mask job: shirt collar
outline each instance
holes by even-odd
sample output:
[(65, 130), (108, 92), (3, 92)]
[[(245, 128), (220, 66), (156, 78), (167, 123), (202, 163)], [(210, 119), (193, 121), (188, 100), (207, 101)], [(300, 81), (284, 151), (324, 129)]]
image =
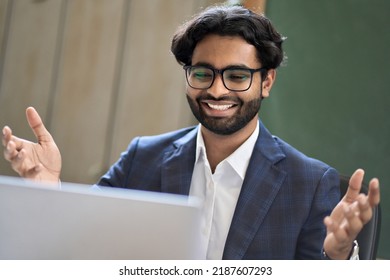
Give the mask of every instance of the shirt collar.
[[(259, 135), (259, 120), (254, 131), (248, 139), (229, 156), (225, 159), (237, 173), (241, 178), (243, 180), (245, 176), (248, 165), (256, 142)], [(195, 163), (199, 160), (203, 160), (207, 163), (206, 149), (205, 145), (201, 131), (201, 124), (199, 124), (198, 129), (196, 147), (196, 156)]]
[(201, 131), (201, 124), (199, 124), (198, 127), (197, 137), (196, 144), (196, 157), (195, 162), (197, 162), (202, 155), (203, 157), (203, 159), (207, 159), (206, 154), (206, 150), (205, 145)]

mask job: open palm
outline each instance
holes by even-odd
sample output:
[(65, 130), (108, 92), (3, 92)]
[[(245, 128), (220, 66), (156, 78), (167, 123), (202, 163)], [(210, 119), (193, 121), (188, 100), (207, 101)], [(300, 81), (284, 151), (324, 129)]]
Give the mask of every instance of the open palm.
[(3, 128), (3, 138), (2, 142), (4, 147), (4, 157), (10, 162), (13, 169), (22, 177), (42, 181), (58, 182), (61, 170), (61, 154), (51, 135), (46, 129), (39, 115), (34, 108), (30, 107), (26, 111), (26, 115), (30, 126), (36, 137), (37, 141), (36, 143), (23, 139), (17, 137), (12, 134), (12, 130), (7, 126)]

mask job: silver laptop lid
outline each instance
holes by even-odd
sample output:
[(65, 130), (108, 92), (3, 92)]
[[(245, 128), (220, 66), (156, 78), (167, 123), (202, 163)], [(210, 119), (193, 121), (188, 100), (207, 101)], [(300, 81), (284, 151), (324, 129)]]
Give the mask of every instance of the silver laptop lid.
[(46, 186), (14, 177), (0, 176), (0, 259), (199, 259), (199, 213), (198, 204), (184, 196), (169, 194), (113, 188), (92, 188), (86, 185), (66, 183), (61, 183), (61, 189)]

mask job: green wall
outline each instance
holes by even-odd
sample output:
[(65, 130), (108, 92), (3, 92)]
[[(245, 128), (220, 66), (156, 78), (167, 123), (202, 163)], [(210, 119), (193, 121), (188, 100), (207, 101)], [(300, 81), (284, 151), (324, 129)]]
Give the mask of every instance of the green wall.
[(350, 174), (358, 167), (366, 169), (366, 178), (379, 177), (381, 184), (382, 230), (378, 253), (378, 257), (390, 259), (390, 232), (390, 119), (389, 115), (390, 101), (390, 0), (330, 0), (324, 1), (302, 0), (268, 0), (266, 14), (272, 20), (279, 32), (288, 38), (285, 43), (285, 50), (288, 58), (286, 66), (278, 70), (277, 79), (269, 99), (264, 101), (261, 113), (262, 119), (271, 131), (307, 154), (328, 163), (344, 174)]

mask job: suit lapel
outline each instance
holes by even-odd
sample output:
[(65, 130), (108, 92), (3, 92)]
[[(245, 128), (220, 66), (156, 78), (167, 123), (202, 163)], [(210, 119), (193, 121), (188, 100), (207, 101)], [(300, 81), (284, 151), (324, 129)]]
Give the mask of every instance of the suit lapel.
[(237, 204), (231, 225), (225, 245), (223, 259), (242, 259), (249, 246), (262, 223), (278, 191), (284, 180), (286, 175), (284, 171), (281, 171), (274, 165), (285, 157), (283, 153), (277, 145), (270, 134), (260, 121), (260, 134), (255, 146), (246, 174)]
[(165, 153), (162, 168), (161, 188), (162, 192), (179, 194), (188, 195), (191, 183), (192, 176), (195, 160), (196, 142), (197, 126), (187, 134), (173, 143), (172, 149)]

